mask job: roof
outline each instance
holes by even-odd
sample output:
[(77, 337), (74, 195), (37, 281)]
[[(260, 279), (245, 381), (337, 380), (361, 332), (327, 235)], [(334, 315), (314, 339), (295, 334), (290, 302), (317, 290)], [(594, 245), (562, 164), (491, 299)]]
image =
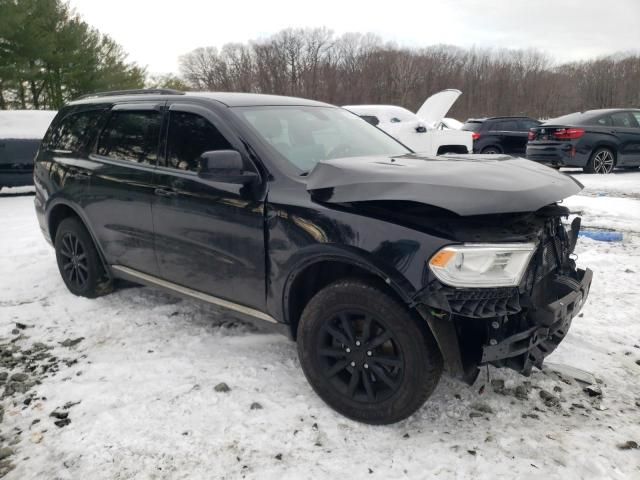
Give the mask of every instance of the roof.
[(311, 100), (295, 97), (249, 93), (223, 92), (189, 92), (167, 91), (163, 93), (157, 90), (141, 91), (115, 92), (110, 96), (109, 92), (83, 97), (71, 103), (73, 105), (101, 103), (130, 102), (142, 99), (154, 101), (185, 99), (185, 97), (194, 98), (200, 98), (219, 102), (229, 107), (254, 106), (333, 106), (328, 104)]
[(8, 110), (4, 111), (0, 111), (0, 138), (9, 139), (35, 139), (39, 140), (43, 138), (50, 124), (57, 112), (49, 110)]
[(471, 118), (466, 120), (466, 123), (471, 122), (482, 122), (490, 120), (511, 119), (527, 119), (536, 120), (535, 118), (529, 117), (520, 115), (522, 116), (497, 116), (493, 117), (477, 118)]

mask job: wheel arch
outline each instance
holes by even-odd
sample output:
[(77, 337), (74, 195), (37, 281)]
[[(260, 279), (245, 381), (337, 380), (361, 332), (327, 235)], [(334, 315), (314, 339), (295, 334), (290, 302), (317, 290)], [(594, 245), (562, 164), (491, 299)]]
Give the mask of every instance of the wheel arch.
[(605, 140), (600, 140), (594, 144), (588, 157), (591, 158), (595, 152), (597, 150), (601, 148), (606, 148), (612, 151), (614, 157), (614, 161), (616, 165), (617, 163), (619, 154), (617, 146), (614, 142), (609, 141)]
[(70, 217), (76, 217), (83, 225), (87, 230), (92, 240), (97, 251), (107, 276), (112, 279), (111, 271), (106, 260), (101, 247), (88, 221), (85, 217), (80, 207), (71, 202), (61, 198), (47, 208), (45, 219), (51, 243), (55, 243), (55, 238), (58, 227), (63, 220)]
[(324, 287), (342, 278), (351, 278), (355, 277), (374, 282), (382, 289), (404, 304), (410, 305), (413, 292), (408, 281), (399, 274), (391, 274), (382, 270), (364, 259), (352, 255), (336, 253), (309, 258), (295, 267), (289, 275), (284, 287), (282, 299), (282, 310), (284, 314), (284, 321), (288, 324), (291, 337), (295, 340), (299, 320), (303, 310), (311, 298)]

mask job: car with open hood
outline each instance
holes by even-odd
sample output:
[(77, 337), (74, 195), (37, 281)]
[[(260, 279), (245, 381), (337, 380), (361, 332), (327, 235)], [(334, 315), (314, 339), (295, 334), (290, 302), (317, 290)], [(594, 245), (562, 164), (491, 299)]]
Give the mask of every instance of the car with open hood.
[(428, 155), (438, 155), (450, 153), (472, 153), (473, 147), (472, 133), (460, 130), (456, 120), (444, 118), (452, 106), (462, 93), (459, 89), (447, 89), (430, 96), (415, 114), (404, 107), (389, 105), (345, 105), (344, 108), (358, 115), (387, 133), (414, 151)]
[(326, 403), (349, 418), (373, 424), (394, 423), (412, 414), (430, 397), (443, 372), (472, 383), (483, 365), (511, 368), (528, 376), (560, 343), (588, 296), (592, 271), (576, 267), (573, 254), (580, 226), (579, 217), (566, 226), (569, 211), (559, 203), (583, 188), (576, 180), (531, 161), (499, 155), (426, 156), (413, 151), (359, 117), (334, 106), (303, 99), (265, 95), (144, 90), (91, 95), (68, 104), (58, 113), (46, 135), (35, 164), (35, 211), (45, 238), (53, 244), (62, 280), (73, 294), (91, 298), (110, 293), (123, 279), (205, 302), (241, 318), (270, 325), (296, 340), (300, 364), (311, 386)]

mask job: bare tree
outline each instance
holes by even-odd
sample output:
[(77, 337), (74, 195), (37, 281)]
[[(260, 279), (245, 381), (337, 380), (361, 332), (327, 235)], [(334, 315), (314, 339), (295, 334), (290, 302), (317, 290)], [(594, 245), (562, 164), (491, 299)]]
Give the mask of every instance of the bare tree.
[[(464, 94), (449, 114), (464, 119), (475, 116), (520, 114), (543, 118), (549, 118), (573, 111), (614, 106), (640, 106), (640, 55), (622, 54), (586, 61), (556, 65), (552, 58), (536, 50), (463, 49), (448, 45), (438, 45), (417, 49), (401, 48), (372, 34), (349, 33), (336, 37), (329, 29), (287, 29), (267, 38), (243, 44), (227, 44), (219, 51), (214, 47), (199, 48), (181, 57), (180, 64), (181, 76), (191, 89), (256, 92), (307, 97), (338, 104), (357, 103), (385, 103), (401, 105), (415, 111), (429, 95), (446, 88), (459, 88)], [(33, 86), (26, 84), (23, 91), (28, 93)]]

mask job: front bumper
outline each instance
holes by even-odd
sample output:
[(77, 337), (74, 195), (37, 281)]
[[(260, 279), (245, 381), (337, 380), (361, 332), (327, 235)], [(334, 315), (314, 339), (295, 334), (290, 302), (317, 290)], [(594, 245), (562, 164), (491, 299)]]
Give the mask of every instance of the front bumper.
[(483, 346), (481, 364), (495, 364), (515, 369), (526, 375), (531, 372), (532, 367), (541, 368), (544, 358), (553, 352), (566, 335), (573, 319), (578, 314), (588, 295), (593, 275), (590, 269), (583, 270), (577, 269), (577, 279), (563, 276), (556, 276), (552, 281), (548, 290), (548, 298), (549, 302), (528, 312), (529, 319), (533, 321), (534, 325), (523, 331), (504, 337), (503, 332), (507, 331), (506, 326), (498, 321), (498, 328), (494, 328), (488, 343)]

